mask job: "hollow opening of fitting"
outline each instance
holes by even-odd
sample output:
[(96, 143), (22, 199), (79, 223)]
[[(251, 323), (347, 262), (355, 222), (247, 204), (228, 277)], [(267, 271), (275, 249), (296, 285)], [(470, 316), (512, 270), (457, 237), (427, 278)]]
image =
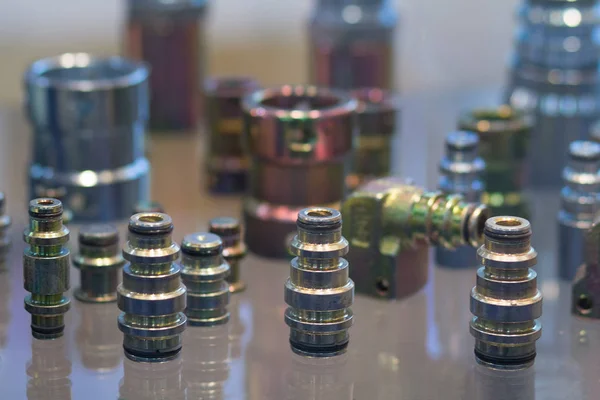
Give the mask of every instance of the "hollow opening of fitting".
[(585, 315), (591, 313), (594, 305), (591, 297), (587, 295), (581, 295), (577, 301), (576, 305), (577, 309), (581, 314)]
[(519, 226), (521, 225), (521, 221), (514, 219), (500, 219), (502, 220), (497, 220), (496, 223), (497, 225), (510, 227)]
[(143, 222), (154, 223), (163, 222), (164, 220), (161, 216), (157, 215), (144, 215), (139, 218), (139, 220)]
[(333, 215), (330, 211), (322, 209), (318, 209), (320, 210), (312, 210), (307, 213), (308, 216), (315, 217), (330, 217)]
[(49, 199), (40, 199), (35, 202), (39, 205), (52, 205), (56, 204), (55, 200)]
[(377, 292), (380, 296), (387, 296), (389, 292), (390, 288), (390, 284), (388, 280), (387, 279), (382, 277), (378, 277), (376, 280), (375, 284), (375, 288)]

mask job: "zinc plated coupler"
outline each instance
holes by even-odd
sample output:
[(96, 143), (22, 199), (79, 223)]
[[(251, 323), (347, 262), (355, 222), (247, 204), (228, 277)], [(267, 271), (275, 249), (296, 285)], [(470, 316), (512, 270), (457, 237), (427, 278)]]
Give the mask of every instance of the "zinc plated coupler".
[(128, 240), (123, 249), (123, 256), (128, 262), (123, 269), (123, 283), (117, 288), (119, 308), (122, 312), (118, 319), (118, 325), (124, 336), (123, 345), (126, 357), (134, 361), (159, 362), (174, 359), (178, 356), (182, 345), (181, 335), (185, 329), (187, 320), (184, 312), (186, 305), (186, 288), (182, 285), (180, 277), (181, 269), (177, 261), (181, 248), (172, 240), (173, 222), (167, 214), (159, 213), (140, 213), (132, 216), (129, 221), (129, 233)]
[(23, 233), (24, 240), (28, 245), (25, 249), (23, 257), (24, 289), (31, 293), (25, 299), (25, 308), (31, 315), (31, 327), (32, 335), (37, 339), (55, 339), (62, 336), (64, 331), (64, 314), (70, 309), (70, 300), (65, 294), (70, 288), (70, 252), (67, 246), (69, 239), (69, 231), (63, 224), (62, 215), (63, 209), (60, 201), (50, 198), (39, 198), (32, 200), (29, 204), (30, 223)]
[[(479, 139), (475, 133), (466, 131), (456, 131), (448, 134), (445, 141), (446, 153), (439, 166), (440, 173), (439, 190), (446, 194), (461, 194), (466, 202), (480, 202), (484, 187), (481, 175), (485, 167), (485, 163), (478, 155)], [(452, 268), (463, 268), (477, 265), (476, 248), (469, 246), (462, 246), (452, 250), (437, 245), (435, 255), (437, 265)]]
[(558, 214), (558, 228), (559, 276), (564, 280), (572, 281), (576, 274), (578, 269), (584, 262), (586, 250), (585, 237), (591, 228), (600, 205), (600, 144), (588, 141), (575, 141), (570, 144), (567, 164), (563, 171), (563, 180), (565, 185), (561, 191), (561, 208)]
[(427, 192), (415, 185), (409, 180), (398, 178), (385, 178), (368, 183), (356, 191), (342, 204), (342, 214), (344, 219), (343, 234), (350, 244), (348, 260), (353, 267), (350, 271), (350, 276), (355, 283), (358, 292), (376, 297), (391, 299), (405, 297), (419, 290), (426, 282), (428, 277), (429, 249), (430, 243), (452, 249), (465, 245), (478, 246), (482, 242), (483, 227), (488, 215), (488, 207), (480, 203), (466, 203), (460, 195), (445, 195), (440, 192)]

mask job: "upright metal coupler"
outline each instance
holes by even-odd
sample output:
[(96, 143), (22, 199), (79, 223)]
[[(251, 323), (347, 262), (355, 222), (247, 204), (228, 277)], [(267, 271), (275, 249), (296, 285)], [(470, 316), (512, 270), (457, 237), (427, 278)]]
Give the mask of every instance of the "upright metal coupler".
[(186, 326), (186, 317), (183, 312), (186, 306), (186, 288), (180, 282), (180, 266), (176, 263), (181, 249), (171, 238), (173, 227), (171, 217), (162, 213), (140, 213), (130, 217), (128, 242), (124, 245), (123, 256), (128, 262), (123, 269), (123, 282), (118, 288), (118, 306), (122, 312), (118, 319), (119, 328), (124, 334), (123, 346), (127, 357), (134, 361), (160, 362), (176, 358), (181, 349), (182, 344), (181, 335)]
[(227, 323), (229, 319), (229, 313), (227, 309), (229, 302), (229, 286), (225, 280), (230, 271), (229, 265), (225, 262), (222, 255), (223, 245), (221, 240), (217, 235), (209, 233), (193, 233), (185, 236), (182, 242), (182, 278), (187, 288), (187, 307), (185, 312), (188, 319), (188, 324), (194, 326), (212, 326)]
[(353, 322), (353, 315), (350, 308), (354, 297), (354, 283), (349, 277), (349, 263), (342, 257), (348, 253), (348, 243), (341, 234), (342, 220), (340, 212), (331, 208), (313, 207), (301, 210), (298, 215), (297, 224), (298, 231), (290, 246), (291, 252), (296, 256), (291, 262), (290, 277), (285, 284), (285, 300), (289, 307), (285, 313), (285, 322), (290, 328), (290, 342), (292, 350), (297, 354), (318, 357), (336, 356), (345, 352), (349, 342), (349, 329)]
[(584, 262), (585, 246), (585, 236), (592, 225), (600, 204), (600, 144), (587, 141), (575, 141), (569, 145), (568, 163), (563, 172), (563, 178), (565, 185), (561, 191), (561, 209), (558, 214), (559, 232), (558, 244), (559, 258), (559, 274), (561, 278), (570, 281), (575, 277), (577, 270)]
[(63, 294), (70, 288), (70, 253), (67, 245), (69, 238), (69, 230), (63, 225), (62, 218), (63, 207), (60, 201), (50, 198), (40, 198), (32, 200), (29, 204), (29, 214), (30, 218), (29, 227), (24, 230), (24, 240), (28, 245), (25, 249), (23, 257), (24, 286), (25, 290), (32, 293), (25, 298), (25, 308), (31, 315), (31, 325), (32, 335), (38, 339), (54, 339), (62, 336), (64, 331), (64, 314), (70, 309), (70, 299)]
[[(481, 176), (485, 168), (485, 163), (478, 155), (479, 139), (475, 133), (466, 131), (457, 131), (449, 133), (446, 137), (446, 154), (439, 166), (440, 173), (439, 190), (446, 194), (461, 194), (466, 202), (480, 202), (484, 186)], [(444, 267), (457, 268), (471, 267), (477, 265), (476, 248), (469, 246), (461, 246), (453, 250), (438, 245), (435, 255), (437, 264)]]
[(484, 236), (484, 244), (478, 249), (478, 257), (482, 266), (477, 272), (477, 282), (471, 293), (470, 309), (474, 316), (470, 324), (470, 330), (475, 339), (475, 357), (480, 364), (502, 369), (521, 369), (532, 365), (536, 355), (535, 342), (541, 337), (541, 324), (538, 320), (542, 313), (542, 294), (537, 288), (537, 273), (530, 268), (537, 262), (537, 253), (531, 246), (531, 237), (532, 233), (530, 223), (525, 219), (507, 216), (489, 218), (485, 223)]
[(113, 225), (101, 224), (83, 226), (79, 232), (79, 253), (73, 260), (73, 265), (80, 270), (81, 278), (81, 285), (73, 294), (79, 301), (99, 303), (116, 301), (119, 270), (125, 262), (119, 250), (119, 237), (117, 229)]

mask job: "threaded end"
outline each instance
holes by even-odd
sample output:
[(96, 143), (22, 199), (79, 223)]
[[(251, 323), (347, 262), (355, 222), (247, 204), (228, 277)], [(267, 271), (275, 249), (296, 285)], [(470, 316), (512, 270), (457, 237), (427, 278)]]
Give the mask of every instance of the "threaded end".
[(182, 242), (181, 249), (183, 253), (191, 255), (204, 256), (211, 256), (220, 254), (222, 251), (222, 241), (218, 235), (210, 233), (193, 233), (185, 236)]
[(332, 231), (341, 228), (342, 222), (341, 213), (337, 210), (324, 207), (312, 207), (301, 210), (298, 214), (297, 226), (308, 231)]
[(155, 234), (170, 234), (173, 230), (173, 225), (171, 217), (163, 213), (153, 213), (141, 213), (133, 215), (130, 219), (129, 224), (129, 231), (134, 233), (150, 235)]
[(93, 224), (84, 226), (80, 229), (78, 238), (81, 245), (96, 246), (100, 247), (113, 245), (119, 243), (119, 237), (118, 230), (113, 225), (107, 224)]
[(63, 210), (62, 204), (59, 200), (52, 198), (36, 198), (38, 199), (31, 200), (29, 204), (29, 214), (32, 218), (43, 219), (47, 219), (56, 218), (62, 216)]

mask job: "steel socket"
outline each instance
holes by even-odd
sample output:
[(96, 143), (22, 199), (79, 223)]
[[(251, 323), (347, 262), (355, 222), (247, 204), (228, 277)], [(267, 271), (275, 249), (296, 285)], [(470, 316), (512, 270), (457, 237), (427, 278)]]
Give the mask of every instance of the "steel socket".
[(212, 219), (209, 223), (209, 232), (218, 235), (221, 239), (223, 243), (223, 257), (230, 267), (230, 273), (226, 280), (229, 284), (229, 292), (236, 293), (246, 290), (246, 284), (241, 278), (241, 264), (247, 253), (246, 246), (242, 239), (242, 227), (237, 219), (229, 217), (221, 217)]

